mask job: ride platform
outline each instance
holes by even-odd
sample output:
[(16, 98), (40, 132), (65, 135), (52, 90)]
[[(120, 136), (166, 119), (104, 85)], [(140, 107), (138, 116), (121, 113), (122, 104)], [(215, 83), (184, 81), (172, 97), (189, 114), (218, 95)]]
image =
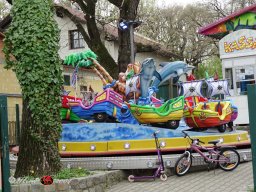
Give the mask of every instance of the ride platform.
[[(63, 157), (88, 157), (107, 156), (130, 155), (142, 155), (156, 153), (155, 139), (152, 137), (152, 133), (159, 129), (158, 136), (162, 151), (164, 154), (168, 154), (182, 152), (189, 146), (188, 140), (183, 136), (182, 130), (188, 130), (188, 128), (183, 122), (178, 129), (174, 130), (163, 128), (141, 125), (136, 125), (120, 123), (77, 123), (73, 124), (63, 124), (63, 129), (61, 138), (58, 144), (60, 155)], [(221, 145), (230, 145), (245, 148), (250, 148), (250, 143), (249, 136), (247, 131), (240, 131), (236, 130), (229, 132), (219, 133), (217, 129), (211, 128), (207, 130), (198, 132), (190, 130), (187, 132), (191, 137), (198, 138), (207, 144), (202, 145), (205, 146), (213, 146), (208, 144), (208, 141), (215, 140), (222, 138), (224, 142)]]

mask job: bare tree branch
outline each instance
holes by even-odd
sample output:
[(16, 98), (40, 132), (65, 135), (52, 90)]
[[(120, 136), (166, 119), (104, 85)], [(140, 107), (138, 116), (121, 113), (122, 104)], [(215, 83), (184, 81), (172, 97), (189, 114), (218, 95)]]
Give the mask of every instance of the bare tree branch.
[(74, 0), (74, 2), (76, 2), (80, 7), (84, 13), (89, 13), (90, 11), (88, 7), (83, 1), (84, 0)]
[(91, 47), (90, 39), (83, 26), (81, 23), (84, 23), (84, 20), (83, 20), (79, 17), (71, 13), (70, 12), (68, 9), (63, 6), (55, 5), (55, 7), (56, 11), (60, 11), (61, 12), (71, 19), (77, 27), (79, 31), (80, 31), (89, 47)]
[(120, 9), (122, 6), (124, 2), (125, 1), (127, 0), (108, 0), (108, 1)]

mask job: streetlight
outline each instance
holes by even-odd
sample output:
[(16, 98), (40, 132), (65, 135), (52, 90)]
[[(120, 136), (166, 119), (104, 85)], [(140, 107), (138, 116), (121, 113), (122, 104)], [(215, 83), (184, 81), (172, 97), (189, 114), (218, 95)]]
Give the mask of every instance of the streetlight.
[(121, 19), (118, 24), (118, 28), (122, 31), (124, 31), (129, 30), (130, 32), (130, 37), (131, 51), (130, 62), (132, 63), (136, 62), (135, 61), (134, 55), (135, 57), (134, 50), (134, 28), (138, 27), (142, 22), (143, 21), (139, 21), (137, 20), (133, 21), (129, 20), (129, 21)]

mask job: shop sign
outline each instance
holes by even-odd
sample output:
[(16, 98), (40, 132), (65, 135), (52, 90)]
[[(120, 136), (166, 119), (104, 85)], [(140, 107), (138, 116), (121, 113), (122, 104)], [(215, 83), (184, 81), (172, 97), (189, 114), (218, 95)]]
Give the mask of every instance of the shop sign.
[(224, 42), (224, 49), (225, 53), (228, 53), (236, 51), (234, 50), (240, 51), (238, 50), (251, 49), (256, 49), (256, 38), (252, 37), (248, 37), (248, 38), (245, 36), (243, 36), (238, 39), (239, 40), (235, 40), (232, 42)]
[(225, 56), (232, 55), (235, 57), (236, 54), (239, 54), (239, 56), (243, 56), (243, 54), (248, 55), (256, 54), (255, 49), (256, 51), (256, 30), (241, 29), (226, 36), (222, 39), (220, 40), (219, 45), (220, 53), (221, 57)]

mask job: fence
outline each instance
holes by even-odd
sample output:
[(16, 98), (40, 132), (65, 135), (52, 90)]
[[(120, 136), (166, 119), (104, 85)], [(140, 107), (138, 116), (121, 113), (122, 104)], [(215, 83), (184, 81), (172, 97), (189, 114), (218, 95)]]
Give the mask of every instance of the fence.
[[(19, 119), (21, 119), (19, 111), (19, 106), (17, 103), (15, 107), (8, 107), (7, 105), (8, 119), (8, 124), (7, 122), (8, 128), (8, 132), (9, 144), (10, 146), (14, 146), (19, 144), (19, 140), (21, 133), (21, 125), (22, 121)], [(1, 144), (1, 136), (0, 138), (0, 146)]]
[(10, 174), (9, 154), (9, 150), (8, 125), (7, 101), (7, 97), (5, 96), (0, 96), (0, 124), (1, 142), (1, 164), (2, 168), (1, 172), (2, 180), (2, 191), (5, 192), (11, 192), (9, 180)]
[(19, 143), (20, 134), (21, 120), (20, 105), (18, 104), (13, 104), (10, 106), (8, 106), (8, 125), (9, 145), (18, 145)]
[[(19, 128), (21, 127), (21, 122), (20, 120), (17, 124), (17, 121), (8, 121), (8, 129), (9, 141), (9, 145), (14, 146), (12, 145), (17, 145), (19, 144), (19, 140), (21, 132)], [(19, 126), (18, 124), (19, 122)]]

